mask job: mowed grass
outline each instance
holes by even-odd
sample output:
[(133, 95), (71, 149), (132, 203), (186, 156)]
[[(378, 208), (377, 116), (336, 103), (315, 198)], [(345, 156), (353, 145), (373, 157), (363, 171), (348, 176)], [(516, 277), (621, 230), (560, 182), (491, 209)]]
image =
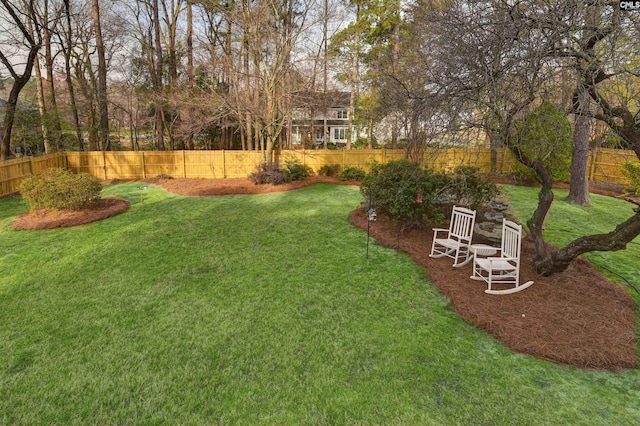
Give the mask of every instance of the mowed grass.
[(348, 216), (362, 199), (356, 188), (333, 185), (316, 185), (293, 192), (267, 195), (200, 198), (179, 197), (145, 184), (129, 183), (106, 187), (106, 194), (123, 196), (132, 203), (129, 212), (80, 228), (36, 232), (11, 230), (12, 218), (28, 209), (19, 197), (0, 201), (0, 424), (435, 424), (640, 424), (640, 374), (636, 371), (614, 372), (583, 371), (512, 353), (495, 340), (459, 318), (409, 257), (373, 244), (366, 259), (366, 233), (349, 225)]

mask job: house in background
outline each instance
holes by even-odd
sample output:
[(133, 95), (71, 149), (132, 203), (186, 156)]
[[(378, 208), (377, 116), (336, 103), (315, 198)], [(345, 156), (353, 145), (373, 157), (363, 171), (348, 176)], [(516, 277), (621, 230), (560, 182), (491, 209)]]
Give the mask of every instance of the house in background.
[[(349, 121), (350, 93), (339, 91), (324, 92), (300, 92), (295, 95), (294, 100), (293, 117), (290, 132), (292, 145), (297, 148), (321, 148), (324, 144), (326, 136), (327, 144), (340, 148), (346, 147), (349, 136), (353, 143), (360, 136), (367, 136), (361, 129), (353, 125), (353, 133), (349, 135)], [(327, 127), (327, 135), (325, 135), (325, 120)]]

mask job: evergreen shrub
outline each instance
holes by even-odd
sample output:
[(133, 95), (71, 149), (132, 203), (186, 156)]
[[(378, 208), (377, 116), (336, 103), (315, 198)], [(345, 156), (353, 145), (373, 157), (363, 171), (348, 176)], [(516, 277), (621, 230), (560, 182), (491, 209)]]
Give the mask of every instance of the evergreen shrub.
[[(544, 101), (521, 121), (516, 124), (516, 130), (514, 142), (528, 158), (541, 161), (547, 171), (551, 173), (554, 181), (568, 181), (570, 177), (570, 169), (573, 141), (573, 129), (571, 124), (560, 107), (548, 101)], [(534, 179), (538, 179), (532, 169), (518, 163), (516, 172)]]
[(417, 164), (408, 160), (399, 160), (380, 165), (374, 165), (370, 171), (361, 182), (361, 192), (366, 197), (370, 197), (373, 205), (382, 212), (387, 213), (395, 222), (402, 222), (403, 226), (420, 225), (426, 218), (435, 219), (442, 215), (442, 205), (440, 201), (440, 193), (447, 185), (449, 178), (442, 174), (436, 174), (422, 168)]
[(623, 176), (627, 177), (631, 181), (628, 185), (625, 190), (631, 192), (635, 196), (640, 195), (640, 163), (636, 162), (625, 162), (621, 171)]
[(490, 201), (499, 194), (499, 190), (496, 184), (492, 181), (485, 179), (480, 175), (479, 168), (470, 166), (458, 166), (455, 170), (448, 187), (445, 192), (449, 199), (457, 205), (475, 209)]
[(299, 181), (305, 179), (313, 174), (313, 170), (308, 166), (301, 163), (297, 160), (292, 161), (286, 161), (286, 167), (284, 173), (288, 176), (290, 181)]
[(340, 174), (340, 181), (354, 181), (359, 182), (363, 180), (366, 176), (366, 172), (362, 168), (351, 166), (346, 166)]
[(98, 178), (86, 173), (75, 174), (69, 171), (59, 168), (51, 168), (39, 175), (33, 175), (25, 177), (20, 186), (21, 194), (32, 210), (43, 208), (51, 210), (79, 210), (86, 208), (99, 199), (102, 186)]
[(321, 166), (318, 172), (319, 176), (335, 177), (339, 175), (340, 171), (340, 165), (336, 164), (332, 164), (330, 165), (326, 164), (326, 165)]

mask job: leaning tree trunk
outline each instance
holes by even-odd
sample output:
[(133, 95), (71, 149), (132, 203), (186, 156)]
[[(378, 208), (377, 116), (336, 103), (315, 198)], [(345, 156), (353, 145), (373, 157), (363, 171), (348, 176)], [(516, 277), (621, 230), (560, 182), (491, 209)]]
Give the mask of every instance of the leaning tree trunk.
[(620, 224), (612, 231), (606, 234), (601, 234), (591, 235), (579, 238), (570, 243), (562, 249), (550, 251), (546, 257), (535, 261), (533, 265), (535, 270), (544, 276), (549, 276), (555, 273), (563, 272), (569, 266), (570, 262), (582, 254), (593, 251), (615, 251), (625, 249), (628, 243), (630, 242), (640, 234), (640, 212), (637, 212), (626, 221)]
[(516, 147), (510, 146), (511, 150), (522, 163), (534, 169), (542, 185), (540, 193), (538, 206), (531, 219), (527, 222), (535, 247), (535, 253), (532, 264), (535, 271), (544, 276), (548, 276), (565, 271), (571, 262), (582, 254), (593, 251), (615, 251), (625, 249), (626, 245), (640, 234), (640, 208), (636, 209), (636, 213), (609, 233), (592, 235), (581, 237), (571, 242), (561, 249), (557, 249), (549, 246), (545, 243), (542, 233), (545, 219), (553, 201), (554, 197), (552, 190), (553, 181), (551, 176), (544, 168), (541, 161), (528, 158), (525, 154)]

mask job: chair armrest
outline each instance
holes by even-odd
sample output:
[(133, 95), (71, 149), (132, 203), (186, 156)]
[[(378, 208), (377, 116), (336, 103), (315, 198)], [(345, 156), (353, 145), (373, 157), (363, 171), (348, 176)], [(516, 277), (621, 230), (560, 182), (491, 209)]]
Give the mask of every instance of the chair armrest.
[(432, 228), (433, 232), (434, 230), (434, 235), (438, 233), (439, 232), (448, 232), (449, 230), (450, 229), (438, 228)]
[(493, 257), (489, 257), (485, 258), (490, 262), (499, 261), (517, 261), (517, 258), (511, 257), (497, 257), (491, 256)]

